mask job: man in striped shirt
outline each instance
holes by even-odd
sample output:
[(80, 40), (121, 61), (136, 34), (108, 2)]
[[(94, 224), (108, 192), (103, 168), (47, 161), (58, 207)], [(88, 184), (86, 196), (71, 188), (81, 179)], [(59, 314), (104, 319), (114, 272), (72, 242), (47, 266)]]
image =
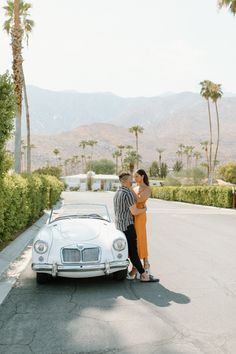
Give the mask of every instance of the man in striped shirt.
[[(119, 175), (121, 186), (115, 194), (113, 202), (114, 202), (115, 220), (116, 228), (123, 232), (126, 236), (127, 241), (128, 245), (129, 256), (132, 263), (141, 275), (140, 277), (140, 281), (147, 282), (154, 281), (158, 281), (158, 279), (154, 279), (153, 277), (148, 275), (145, 271), (138, 255), (137, 246), (137, 237), (136, 232), (134, 226), (134, 220), (133, 216), (138, 215), (146, 211), (146, 208), (140, 209), (136, 207), (135, 199), (134, 195), (131, 190), (132, 182), (132, 178), (130, 174), (126, 172)], [(128, 276), (130, 279), (132, 278)]]

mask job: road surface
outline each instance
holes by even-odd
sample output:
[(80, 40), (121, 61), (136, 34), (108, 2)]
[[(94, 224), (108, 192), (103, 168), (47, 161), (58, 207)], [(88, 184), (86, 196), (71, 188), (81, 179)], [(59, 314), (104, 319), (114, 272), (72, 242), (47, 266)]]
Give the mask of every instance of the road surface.
[[(143, 284), (136, 280), (132, 281), (116, 282), (101, 278), (83, 280), (59, 279), (46, 285), (36, 285), (35, 276), (30, 267), (30, 249), (26, 250), (25, 255), (21, 260), (27, 265), (0, 308), (0, 353), (17, 354), (39, 353), (43, 354), (108, 353), (147, 354), (151, 353), (166, 354), (206, 354), (236, 353), (236, 264), (235, 260), (236, 242), (236, 211), (230, 210), (157, 200), (149, 200), (148, 205), (148, 230), (150, 257), (152, 273), (161, 278), (161, 283)], [(66, 202), (80, 201), (107, 203), (111, 209), (113, 193), (64, 192), (63, 197)]]

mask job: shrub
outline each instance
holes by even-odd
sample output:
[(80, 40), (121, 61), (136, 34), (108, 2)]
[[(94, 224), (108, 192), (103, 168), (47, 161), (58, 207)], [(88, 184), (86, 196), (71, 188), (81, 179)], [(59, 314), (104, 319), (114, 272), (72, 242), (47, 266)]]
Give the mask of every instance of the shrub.
[(184, 187), (166, 186), (164, 187), (152, 187), (152, 197), (160, 199), (178, 201), (190, 203), (195, 204), (205, 205), (219, 207), (228, 208), (232, 208), (232, 188), (225, 186), (194, 186)]
[(236, 163), (227, 163), (219, 168), (219, 172), (218, 173), (221, 178), (227, 182), (233, 183), (236, 184)]
[(11, 135), (13, 128), (13, 122), (15, 107), (15, 100), (13, 84), (9, 74), (0, 75), (0, 177), (10, 168), (9, 161), (9, 157), (6, 153), (5, 145), (7, 140), (11, 137)]
[(0, 179), (0, 199), (1, 203), (0, 214), (0, 248), (3, 243), (8, 240), (11, 240), (15, 233), (21, 230), (41, 216), (44, 210), (56, 202), (59, 198), (64, 186), (57, 178), (52, 176), (28, 175), (21, 175), (14, 174), (10, 175), (6, 175), (4, 178)]
[(60, 166), (45, 166), (47, 167), (43, 167), (38, 169), (33, 172), (35, 175), (35, 173), (38, 174), (48, 175), (57, 177), (59, 179), (61, 177), (62, 173), (62, 167)]

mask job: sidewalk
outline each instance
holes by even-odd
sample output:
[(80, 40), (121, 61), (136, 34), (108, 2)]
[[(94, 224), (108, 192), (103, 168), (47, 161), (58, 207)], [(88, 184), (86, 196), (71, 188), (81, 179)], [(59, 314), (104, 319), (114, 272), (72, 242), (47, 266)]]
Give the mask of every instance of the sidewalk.
[(45, 224), (48, 218), (48, 212), (45, 212), (45, 214), (31, 226), (25, 231), (21, 234), (6, 247), (0, 252), (0, 304), (2, 303), (9, 292), (15, 283), (16, 279), (15, 277), (9, 277), (5, 274), (11, 267), (16, 260), (20, 257), (27, 247), (32, 241), (41, 227)]
[(10, 264), (16, 260), (28, 245), (33, 239), (38, 231), (46, 222), (48, 217), (48, 213), (45, 213), (44, 215), (25, 231), (21, 234), (0, 252), (0, 277), (1, 277), (3, 273), (7, 270)]

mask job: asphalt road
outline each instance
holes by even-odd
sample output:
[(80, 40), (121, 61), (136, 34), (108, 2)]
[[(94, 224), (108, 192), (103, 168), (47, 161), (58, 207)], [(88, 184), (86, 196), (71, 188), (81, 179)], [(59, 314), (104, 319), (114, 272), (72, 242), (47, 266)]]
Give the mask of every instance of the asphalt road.
[[(236, 211), (155, 200), (149, 200), (148, 205), (148, 227), (150, 258), (153, 273), (161, 279), (160, 283), (143, 284), (138, 281), (125, 281), (121, 283), (101, 278), (82, 280), (59, 279), (46, 285), (36, 285), (35, 274), (31, 271), (29, 258), (30, 248), (21, 262), (26, 262), (27, 266), (0, 308), (0, 353), (17, 354), (39, 353), (43, 354), (110, 353), (144, 354), (148, 353), (169, 354), (236, 353), (236, 265), (235, 261), (236, 239)], [(112, 193), (85, 193), (71, 192), (62, 194), (66, 201), (76, 201), (103, 202), (112, 207)]]

